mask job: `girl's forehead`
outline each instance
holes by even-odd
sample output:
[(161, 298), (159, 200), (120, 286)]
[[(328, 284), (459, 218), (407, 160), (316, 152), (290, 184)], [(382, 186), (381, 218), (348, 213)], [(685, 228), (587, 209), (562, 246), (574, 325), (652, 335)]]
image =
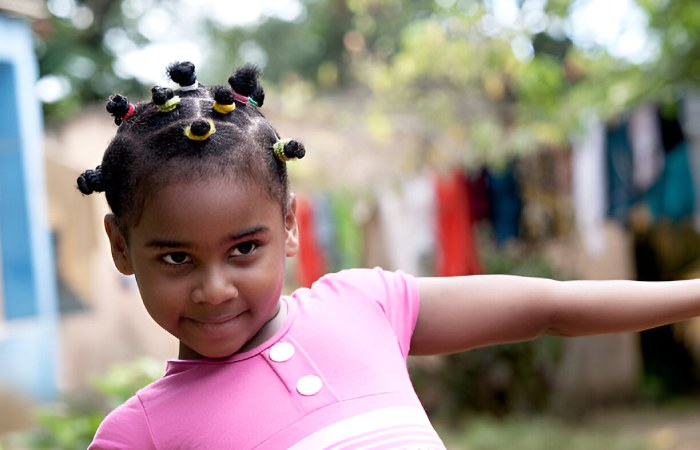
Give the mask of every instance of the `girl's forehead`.
[(246, 203), (258, 203), (272, 200), (260, 183), (247, 177), (217, 176), (208, 178), (200, 177), (184, 177), (178, 179), (170, 180), (155, 188), (146, 194), (144, 203), (147, 208), (149, 204), (164, 202), (171, 202), (175, 204), (196, 203), (216, 203), (220, 201), (229, 202), (233, 200)]
[(179, 231), (175, 234), (208, 233), (216, 229), (231, 231), (230, 227), (248, 227), (252, 224), (274, 228), (282, 215), (282, 206), (258, 187), (235, 180), (221, 179), (210, 180), (184, 180), (167, 184), (151, 194), (146, 198), (140, 220), (135, 229), (163, 232), (164, 230)]

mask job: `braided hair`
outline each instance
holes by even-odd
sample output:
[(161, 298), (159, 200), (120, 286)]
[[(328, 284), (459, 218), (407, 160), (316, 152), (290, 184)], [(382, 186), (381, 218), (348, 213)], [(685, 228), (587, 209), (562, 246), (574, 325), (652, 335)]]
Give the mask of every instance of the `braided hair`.
[(108, 101), (106, 107), (119, 127), (115, 136), (106, 150), (101, 164), (92, 170), (86, 170), (77, 178), (77, 187), (85, 196), (95, 192), (104, 192), (108, 203), (121, 228), (138, 224), (147, 193), (176, 180), (194, 180), (222, 176), (254, 186), (262, 187), (269, 198), (279, 202), (285, 213), (288, 201), (288, 181), (286, 161), (303, 157), (305, 153), (304, 145), (294, 140), (282, 139), (258, 109), (264, 104), (264, 91), (259, 82), (261, 71), (254, 65), (243, 65), (229, 79), (229, 86), (204, 87), (197, 82), (194, 65), (189, 62), (176, 62), (166, 68), (171, 80), (180, 85), (179, 89), (156, 86), (151, 90), (152, 100), (133, 105), (123, 95), (113, 95)]

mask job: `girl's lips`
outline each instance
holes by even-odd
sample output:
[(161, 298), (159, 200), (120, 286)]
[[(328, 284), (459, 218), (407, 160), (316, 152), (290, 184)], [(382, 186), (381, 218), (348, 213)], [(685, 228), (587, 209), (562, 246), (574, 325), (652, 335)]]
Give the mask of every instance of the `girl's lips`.
[(224, 316), (206, 317), (197, 317), (199, 318), (186, 317), (185, 320), (199, 329), (208, 333), (215, 333), (224, 331), (236, 321), (244, 312), (239, 313), (223, 315)]
[(240, 314), (231, 314), (229, 315), (221, 316), (209, 318), (201, 318), (197, 319), (191, 318), (190, 320), (198, 323), (207, 324), (218, 324), (226, 322), (233, 319)]

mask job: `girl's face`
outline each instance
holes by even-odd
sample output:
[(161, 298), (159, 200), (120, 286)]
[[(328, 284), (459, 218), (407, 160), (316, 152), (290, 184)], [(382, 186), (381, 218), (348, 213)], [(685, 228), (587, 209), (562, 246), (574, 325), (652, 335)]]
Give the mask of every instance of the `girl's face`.
[(295, 255), (298, 243), (294, 200), (283, 217), (281, 205), (267, 196), (262, 190), (245, 186), (239, 182), (220, 180), (183, 182), (167, 186), (147, 197), (139, 223), (128, 231), (128, 242), (119, 231), (112, 215), (104, 219), (115, 263), (122, 273), (135, 275), (144, 304), (151, 317), (163, 328), (180, 340), (180, 358), (219, 358), (228, 356), (238, 351), (257, 334), (271, 336), (280, 321), (269, 322), (278, 313), (285, 272), (285, 257)]

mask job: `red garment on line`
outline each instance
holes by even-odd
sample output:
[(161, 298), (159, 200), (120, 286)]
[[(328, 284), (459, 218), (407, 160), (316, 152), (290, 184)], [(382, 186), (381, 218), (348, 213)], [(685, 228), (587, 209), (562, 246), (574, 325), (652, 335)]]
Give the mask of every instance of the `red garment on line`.
[(450, 176), (436, 176), (436, 228), (437, 232), (436, 267), (436, 276), (452, 276), (467, 275), (484, 273), (478, 257), (470, 212), (468, 181), (465, 175), (460, 171), (454, 171)]
[(313, 207), (309, 201), (301, 197), (297, 197), (297, 204), (296, 215), (298, 227), (299, 241), (299, 247), (297, 255), (298, 264), (297, 269), (298, 282), (301, 287), (308, 287), (322, 276), (326, 274), (327, 268), (325, 257), (322, 249), (317, 239)]

